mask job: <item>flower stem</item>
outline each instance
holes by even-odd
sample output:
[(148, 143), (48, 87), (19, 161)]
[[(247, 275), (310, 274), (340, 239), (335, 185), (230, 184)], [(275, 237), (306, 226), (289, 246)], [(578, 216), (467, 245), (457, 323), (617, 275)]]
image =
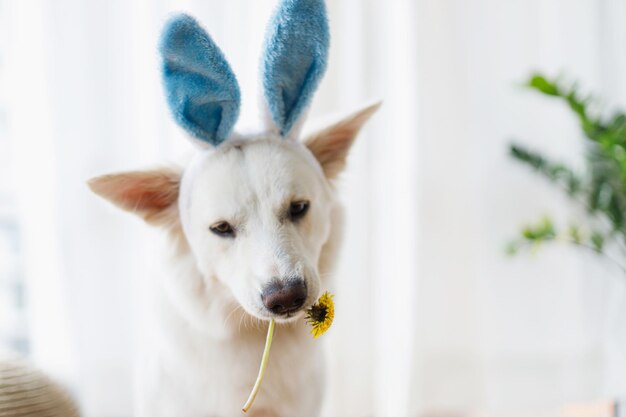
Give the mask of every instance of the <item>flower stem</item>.
[(256, 381), (247, 401), (244, 405), (242, 409), (243, 412), (247, 412), (251, 407), (255, 399), (260, 388), (261, 383), (264, 376), (265, 371), (267, 364), (274, 331), (275, 325), (274, 319), (271, 319), (268, 329), (265, 346), (259, 371)]

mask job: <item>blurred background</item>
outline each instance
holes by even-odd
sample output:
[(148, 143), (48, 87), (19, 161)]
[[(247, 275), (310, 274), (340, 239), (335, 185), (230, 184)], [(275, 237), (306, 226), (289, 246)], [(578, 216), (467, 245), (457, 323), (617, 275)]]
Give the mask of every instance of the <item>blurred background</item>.
[[(509, 157), (508, 146), (514, 139), (578, 169), (585, 169), (585, 148), (579, 123), (564, 104), (521, 87), (533, 71), (580, 81), (581, 88), (600, 97), (603, 110), (626, 106), (626, 0), (328, 0), (332, 39), (329, 67), (312, 107), (311, 122), (346, 113), (371, 100), (384, 99), (384, 104), (357, 142), (340, 187), (348, 212), (347, 235), (335, 286), (337, 319), (327, 338), (331, 374), (325, 406), (325, 417), (410, 417), (428, 414), (506, 416), (556, 416), (562, 406), (626, 397), (626, 273), (591, 251), (558, 243), (507, 257), (505, 248), (524, 225), (548, 214), (555, 220), (586, 217), (562, 192)], [(276, 0), (54, 0), (0, 0), (0, 346), (22, 353), (70, 389), (87, 417), (131, 417), (135, 369), (142, 347), (143, 289), (159, 271), (156, 231), (92, 195), (84, 183), (92, 176), (178, 160), (192, 148), (169, 116), (162, 93), (156, 48), (160, 29), (169, 13), (186, 10), (204, 24), (229, 59), (242, 87), (243, 107), (240, 129), (256, 126), (258, 62), (265, 25)]]

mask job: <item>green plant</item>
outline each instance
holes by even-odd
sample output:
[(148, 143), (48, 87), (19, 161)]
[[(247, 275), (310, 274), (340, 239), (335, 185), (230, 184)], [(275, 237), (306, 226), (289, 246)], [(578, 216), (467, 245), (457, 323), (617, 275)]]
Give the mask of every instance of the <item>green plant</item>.
[(582, 95), (576, 84), (568, 86), (557, 80), (551, 80), (539, 74), (535, 74), (527, 81), (527, 86), (545, 95), (562, 101), (567, 104), (580, 123), (585, 143), (585, 169), (575, 170), (562, 163), (550, 160), (537, 151), (531, 150), (520, 144), (512, 144), (509, 149), (511, 157), (528, 166), (552, 183), (563, 190), (569, 198), (584, 209), (585, 216), (579, 220), (571, 222), (569, 226), (559, 229), (550, 218), (545, 218), (534, 224), (525, 227), (518, 238), (508, 244), (508, 251), (513, 254), (525, 247), (537, 247), (546, 242), (563, 241), (606, 257), (617, 263), (626, 273), (626, 266), (619, 258), (626, 258), (626, 114), (618, 110), (609, 116), (604, 116), (598, 111), (591, 111), (592, 97)]

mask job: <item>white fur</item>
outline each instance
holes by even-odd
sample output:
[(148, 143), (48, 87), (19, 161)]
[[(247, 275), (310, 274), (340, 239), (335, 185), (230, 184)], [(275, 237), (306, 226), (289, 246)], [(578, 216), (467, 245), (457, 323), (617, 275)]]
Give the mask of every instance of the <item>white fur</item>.
[[(145, 363), (137, 411), (137, 417), (230, 417), (243, 415), (241, 409), (255, 381), (265, 340), (268, 319), (275, 317), (277, 325), (265, 379), (254, 405), (247, 416), (315, 417), (319, 414), (323, 393), (324, 366), (321, 341), (311, 338), (302, 310), (288, 317), (274, 315), (262, 305), (260, 292), (269, 282), (296, 276), (304, 279), (308, 292), (304, 308), (310, 306), (329, 285), (327, 281), (334, 263), (341, 233), (342, 213), (331, 181), (343, 165), (348, 150), (358, 130), (378, 106), (371, 106), (314, 136), (306, 144), (270, 136), (231, 140), (217, 148), (200, 151), (182, 174), (171, 170), (128, 173), (99, 177), (89, 182), (94, 191), (126, 209), (137, 212), (149, 222), (166, 228), (169, 245), (166, 254), (168, 268), (156, 286), (155, 296), (156, 326), (154, 337), (142, 358)], [(310, 200), (309, 212), (296, 223), (285, 217), (290, 202)], [(210, 225), (224, 220), (236, 227), (236, 237), (220, 237), (210, 231)]]
[[(139, 416), (164, 417), (238, 416), (255, 380), (265, 339), (267, 325), (245, 315), (268, 319), (270, 314), (262, 305), (260, 297), (261, 288), (274, 277), (304, 276), (309, 291), (306, 305), (310, 305), (317, 299), (321, 287), (320, 270), (328, 274), (327, 266), (331, 253), (322, 253), (339, 210), (330, 185), (312, 155), (300, 144), (277, 139), (263, 139), (203, 152), (197, 156), (183, 176), (179, 200), (180, 216), (190, 245), (181, 236), (171, 252), (170, 271), (159, 287), (161, 336), (150, 369), (149, 386), (145, 392)], [(252, 416), (317, 416), (322, 398), (323, 365), (319, 342), (310, 337), (301, 313), (277, 328), (265, 381), (254, 405), (248, 414)], [(313, 201), (303, 224), (280, 223), (279, 216), (293, 198)], [(209, 225), (224, 218), (241, 230), (234, 239), (220, 237), (209, 232)]]

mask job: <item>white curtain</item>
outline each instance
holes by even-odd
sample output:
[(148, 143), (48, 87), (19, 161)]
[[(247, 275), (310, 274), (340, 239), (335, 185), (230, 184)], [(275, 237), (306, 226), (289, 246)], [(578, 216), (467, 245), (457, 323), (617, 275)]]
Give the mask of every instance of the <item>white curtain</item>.
[[(341, 189), (349, 213), (345, 248), (336, 281), (337, 320), (327, 340), (331, 370), (325, 414), (330, 417), (409, 417), (436, 410), (484, 411), (497, 416), (546, 415), (565, 403), (626, 395), (626, 279), (593, 257), (555, 246), (532, 256), (505, 257), (503, 247), (521, 225), (547, 213), (563, 219), (580, 214), (556, 191), (507, 158), (507, 143), (514, 137), (561, 159), (580, 165), (582, 148), (578, 126), (564, 107), (518, 87), (533, 69), (566, 75), (605, 98), (609, 105), (626, 105), (626, 3), (622, 0), (328, 0), (333, 39), (329, 69), (312, 109), (311, 119), (346, 112), (369, 100), (384, 99), (384, 106), (355, 146)], [(158, 271), (153, 232), (129, 215), (115, 211), (87, 191), (85, 181), (93, 175), (170, 161), (190, 148), (168, 115), (161, 92), (156, 47), (160, 27), (170, 11), (184, 10), (196, 16), (207, 27), (232, 64), (242, 86), (244, 103), (241, 125), (247, 128), (255, 125), (258, 60), (264, 26), (276, 0), (135, 0), (129, 1), (27, 0), (5, 3), (10, 25), (8, 119), (20, 196), (29, 292), (29, 318), (34, 360), (69, 385), (80, 400), (87, 417), (131, 416), (133, 367), (141, 351), (142, 289)]]

